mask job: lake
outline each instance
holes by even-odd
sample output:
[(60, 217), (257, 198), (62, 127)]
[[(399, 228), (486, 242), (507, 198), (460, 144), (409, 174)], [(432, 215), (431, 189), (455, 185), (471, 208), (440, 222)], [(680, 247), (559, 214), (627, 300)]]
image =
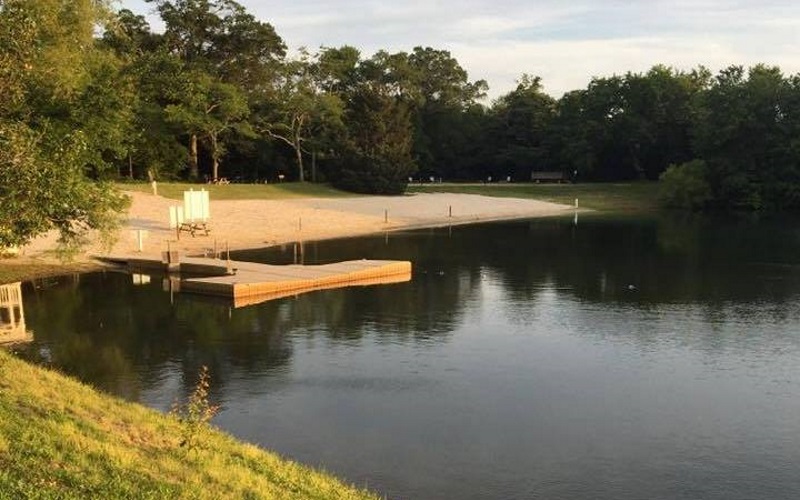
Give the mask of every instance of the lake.
[(439, 228), (236, 253), (233, 258), (278, 263), (318, 263), (360, 258), (412, 260), (414, 277), (409, 283), (322, 291), (238, 309), (221, 302), (165, 291), (161, 279), (106, 272), (38, 280), (22, 284), (25, 319), (35, 341), (15, 349), (22, 358), (59, 368), (110, 393), (165, 411), (192, 389), (202, 364), (210, 367), (213, 399), (223, 406), (214, 423), (230, 433), (393, 498), (712, 499), (800, 498), (800, 224), (789, 219), (711, 218), (656, 215), (642, 218), (567, 217)]

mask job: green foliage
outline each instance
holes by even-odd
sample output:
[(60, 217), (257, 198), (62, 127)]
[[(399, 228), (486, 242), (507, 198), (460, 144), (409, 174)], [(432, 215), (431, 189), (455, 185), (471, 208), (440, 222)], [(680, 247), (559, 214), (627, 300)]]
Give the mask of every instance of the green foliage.
[(732, 66), (720, 72), (706, 91), (700, 94), (696, 100), (693, 127), (695, 148), (699, 156), (707, 162), (715, 202), (717, 207), (751, 210), (793, 208), (800, 208), (797, 192), (800, 181), (800, 151), (797, 146), (800, 117), (795, 107), (800, 101), (800, 89), (797, 85), (797, 77), (786, 79), (778, 68), (758, 65), (746, 70), (741, 66)]
[(367, 153), (359, 151), (351, 151), (342, 158), (343, 165), (334, 181), (336, 186), (346, 190), (358, 193), (388, 195), (397, 195), (403, 193), (408, 183), (408, 178), (417, 169), (409, 157), (395, 157)]
[(397, 97), (387, 94), (386, 87), (364, 85), (356, 91), (352, 97), (347, 119), (349, 139), (339, 160), (339, 168), (331, 180), (336, 187), (355, 192), (374, 194), (399, 194), (404, 191), (409, 177), (417, 170), (411, 154), (413, 139), (410, 112), (407, 104)]
[(257, 119), (258, 123), (257, 128), (263, 131), (267, 137), (283, 142), (291, 148), (294, 154), (297, 171), (297, 180), (303, 182), (306, 178), (303, 155), (320, 150), (330, 149), (330, 144), (326, 144), (326, 139), (338, 134), (343, 127), (342, 118), (344, 110), (342, 100), (337, 94), (322, 91), (323, 77), (319, 71), (317, 64), (309, 60), (308, 54), (303, 53), (300, 59), (287, 62), (278, 77), (274, 91), (274, 100), (265, 95)]
[[(366, 59), (354, 46), (323, 47), (313, 56), (301, 48), (299, 58), (286, 58), (286, 45), (269, 23), (258, 20), (235, 0), (150, 0), (164, 24), (163, 33), (153, 33), (145, 18), (123, 9), (113, 14), (105, 0), (5, 0), (0, 11), (0, 123), (5, 141), (28, 141), (40, 148), (28, 158), (52, 163), (59, 148), (66, 145), (87, 178), (107, 179), (118, 173), (134, 178), (191, 179), (227, 177), (242, 180), (276, 179), (290, 171), (292, 179), (328, 180), (356, 192), (401, 193), (410, 175), (469, 180), (512, 177), (516, 181), (528, 180), (532, 170), (561, 171), (578, 181), (656, 180), (672, 165), (682, 165), (693, 159), (705, 161), (703, 177), (692, 168), (676, 169), (667, 176), (670, 203), (717, 209), (800, 209), (800, 76), (784, 76), (777, 67), (728, 67), (714, 76), (703, 66), (686, 72), (656, 64), (647, 72), (593, 78), (586, 88), (571, 91), (556, 99), (546, 94), (539, 78), (523, 74), (517, 87), (485, 107), (486, 81), (473, 81), (449, 51), (419, 45), (408, 52), (379, 51)], [(701, 176), (711, 194), (676, 193), (684, 184), (695, 190)], [(15, 231), (34, 224), (23, 215)], [(12, 223), (0, 221), (7, 235)]]
[(108, 243), (120, 221), (121, 214), (127, 204), (127, 199), (108, 184), (88, 180), (84, 173), (87, 162), (87, 146), (82, 133), (78, 132), (57, 142), (47, 142), (47, 131), (38, 133), (22, 124), (4, 124), (0, 122), (0, 227), (0, 246), (18, 246), (26, 244), (34, 237), (52, 229), (59, 230), (62, 249), (71, 250), (85, 242), (85, 236), (89, 230), (98, 230)]
[(492, 110), (494, 125), (492, 132), (497, 146), (492, 159), (495, 167), (490, 173), (496, 178), (504, 178), (509, 175), (515, 180), (520, 181), (530, 180), (531, 170), (554, 170), (550, 163), (545, 149), (546, 133), (555, 114), (555, 100), (543, 92), (540, 78), (523, 75), (516, 89), (497, 100)]
[[(182, 73), (182, 82), (174, 91), (172, 97), (174, 103), (165, 106), (164, 111), (166, 121), (177, 125), (190, 135), (199, 136), (205, 140), (212, 160), (211, 179), (216, 180), (219, 176), (219, 163), (225, 151), (222, 133), (235, 128), (241, 133), (250, 133), (250, 128), (246, 120), (249, 110), (246, 98), (237, 86), (225, 83), (202, 71), (190, 70)], [(196, 178), (198, 172), (191, 172), (190, 176)]]
[(117, 67), (114, 59), (96, 50), (92, 36), (95, 26), (106, 18), (107, 12), (104, 2), (81, 0), (67, 3), (56, 0), (11, 1), (4, 3), (0, 15), (0, 87), (9, 97), (8, 105), (0, 110), (0, 246), (22, 245), (50, 229), (58, 229), (63, 249), (69, 250), (82, 243), (87, 232), (93, 228), (110, 238), (127, 200), (108, 185), (90, 180), (87, 174), (97, 175), (103, 170), (106, 151), (112, 156), (122, 148), (122, 137), (128, 122), (126, 108), (109, 89)]
[(707, 180), (708, 172), (705, 162), (701, 160), (694, 160), (680, 165), (671, 165), (660, 177), (660, 183), (659, 198), (662, 204), (667, 207), (694, 210), (700, 210), (707, 207), (712, 200), (711, 188)]

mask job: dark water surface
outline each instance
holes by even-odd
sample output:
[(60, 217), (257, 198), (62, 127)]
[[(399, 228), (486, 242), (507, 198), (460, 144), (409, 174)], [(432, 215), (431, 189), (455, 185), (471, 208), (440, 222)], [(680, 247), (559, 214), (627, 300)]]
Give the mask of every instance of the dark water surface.
[[(134, 286), (130, 275), (109, 272), (24, 283), (25, 317), (36, 341), (17, 350), (27, 359), (56, 366), (109, 392), (164, 410), (193, 386), (200, 365), (210, 366), (213, 398), (224, 406), (214, 423), (236, 435), (394, 498), (695, 499), (800, 499), (800, 224), (786, 221), (680, 219), (663, 216), (645, 220), (567, 219), (548, 219), (418, 231), (305, 245), (299, 255), (308, 263), (360, 258), (413, 260), (415, 277), (409, 283), (318, 292), (240, 309), (196, 297), (163, 292), (161, 279)], [(240, 253), (236, 258), (291, 263), (296, 249), (290, 245), (280, 251)]]

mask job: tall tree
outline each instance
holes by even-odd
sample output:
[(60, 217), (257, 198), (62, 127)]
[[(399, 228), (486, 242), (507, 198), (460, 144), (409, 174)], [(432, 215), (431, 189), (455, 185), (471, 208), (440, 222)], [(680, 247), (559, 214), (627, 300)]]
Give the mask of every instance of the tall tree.
[(411, 74), (418, 88), (415, 115), (416, 132), (413, 151), (422, 173), (436, 177), (451, 176), (461, 163), (469, 161), (470, 156), (459, 152), (479, 138), (468, 135), (467, 120), (478, 115), (468, 115), (468, 110), (478, 107), (477, 101), (485, 97), (488, 86), (484, 80), (470, 82), (466, 71), (448, 51), (434, 49), (430, 47), (415, 47), (408, 57), (408, 64), (412, 70)]
[[(236, 86), (222, 82), (204, 72), (196, 70), (183, 73), (183, 84), (175, 97), (177, 103), (166, 106), (165, 111), (167, 120), (180, 125), (189, 135), (206, 139), (212, 162), (211, 179), (215, 181), (219, 179), (219, 161), (224, 152), (223, 133), (235, 129), (243, 132), (250, 133), (246, 119), (249, 114), (249, 108), (245, 97)], [(196, 171), (194, 177), (198, 176)]]
[(709, 181), (717, 204), (758, 209), (766, 206), (781, 207), (789, 201), (783, 190), (800, 181), (797, 174), (798, 158), (793, 146), (796, 142), (795, 128), (787, 118), (798, 120), (791, 104), (798, 101), (793, 96), (791, 83), (784, 78), (779, 68), (758, 65), (746, 70), (740, 66), (733, 66), (720, 71), (707, 91), (700, 95), (696, 103), (694, 127), (696, 153), (707, 163)]
[(303, 155), (310, 153), (306, 145), (314, 142), (315, 138), (321, 137), (325, 128), (342, 126), (343, 103), (337, 94), (323, 91), (313, 72), (313, 67), (306, 53), (300, 58), (285, 64), (277, 87), (277, 92), (273, 101), (265, 101), (264, 109), (258, 126), (268, 137), (282, 141), (291, 148), (294, 154), (297, 170), (297, 179), (303, 183), (306, 178)]
[(399, 77), (399, 72), (407, 70), (402, 57), (394, 57), (380, 51), (370, 59), (362, 62), (358, 68), (358, 82), (348, 94), (345, 118), (347, 133), (344, 143), (340, 146), (338, 168), (332, 181), (342, 188), (358, 192), (382, 194), (400, 194), (406, 188), (409, 176), (416, 172), (417, 167), (412, 155), (413, 137), (413, 103), (415, 88), (409, 82)]
[(242, 90), (259, 91), (263, 85), (269, 84), (272, 75), (278, 68), (285, 54), (286, 46), (270, 24), (258, 21), (238, 3), (232, 0), (146, 0), (154, 3), (165, 24), (164, 41), (169, 51), (194, 68), (201, 67), (226, 82), (240, 86)]
[[(93, 38), (95, 27), (109, 16), (106, 4), (91, 0), (6, 0), (0, 7), (0, 88), (4, 93), (5, 105), (0, 108), (0, 246), (25, 244), (34, 237), (51, 229), (59, 230), (62, 243), (67, 247), (80, 243), (88, 229), (98, 229), (109, 236), (119, 220), (118, 214), (127, 201), (109, 185), (93, 181), (86, 176), (96, 158), (92, 146), (100, 143), (97, 129), (72, 122), (72, 112), (87, 95), (97, 67), (91, 62), (98, 57)], [(96, 101), (95, 116), (102, 117), (114, 111), (106, 99)]]
[[(235, 129), (246, 130), (242, 127), (232, 127), (236, 123), (241, 124), (238, 105), (232, 106), (240, 99), (233, 94), (239, 94), (251, 99), (262, 95), (273, 88), (274, 75), (285, 53), (285, 46), (270, 24), (258, 21), (234, 0), (147, 0), (154, 3), (165, 24), (163, 39), (167, 52), (181, 61), (185, 69), (194, 78), (201, 72), (229, 87), (216, 86), (218, 98), (225, 94), (229, 106), (218, 106), (213, 109), (220, 111), (225, 108), (228, 117), (218, 123), (224, 123), (222, 131)], [(188, 133), (189, 176), (196, 179), (199, 174), (198, 133), (192, 132)], [(218, 135), (206, 132), (205, 137), (212, 161), (212, 176), (217, 177), (221, 151)], [(197, 104), (198, 93), (190, 89), (189, 84), (186, 89), (191, 94), (177, 99), (173, 106), (186, 106), (185, 112)], [(174, 123), (193, 124), (188, 130), (196, 130), (197, 120), (185, 113), (178, 119), (177, 107), (171, 107)]]
[(368, 84), (359, 87), (352, 95), (346, 118), (348, 125), (348, 139), (341, 157), (341, 168), (333, 182), (339, 186), (352, 191), (376, 194), (399, 194), (403, 192), (408, 182), (408, 177), (417, 170), (411, 154), (413, 138), (410, 108), (406, 103), (394, 96), (381, 91), (380, 87), (375, 87)]
[(316, 61), (312, 62), (312, 71), (321, 90), (343, 97), (357, 85), (359, 77), (358, 67), (361, 61), (361, 55), (359, 50), (351, 46), (343, 46), (341, 47), (322, 47), (317, 55)]
[(543, 92), (540, 78), (524, 74), (519, 81), (516, 89), (497, 100), (492, 108), (496, 129), (493, 136), (499, 142), (494, 160), (497, 169), (495, 175), (511, 176), (516, 180), (529, 180), (532, 170), (553, 170), (545, 148), (545, 137), (555, 112), (555, 101)]

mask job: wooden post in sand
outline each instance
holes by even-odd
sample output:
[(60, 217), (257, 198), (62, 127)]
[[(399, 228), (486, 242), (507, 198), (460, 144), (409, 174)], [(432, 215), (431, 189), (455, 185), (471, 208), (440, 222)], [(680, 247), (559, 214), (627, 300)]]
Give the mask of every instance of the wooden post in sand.
[(162, 261), (168, 273), (173, 272), (179, 271), (180, 267), (180, 259), (178, 251), (172, 251), (170, 242), (171, 241), (167, 240), (167, 251), (162, 253)]
[(137, 250), (140, 254), (143, 250), (143, 242), (145, 235), (146, 231), (142, 229), (137, 229), (136, 232)]

